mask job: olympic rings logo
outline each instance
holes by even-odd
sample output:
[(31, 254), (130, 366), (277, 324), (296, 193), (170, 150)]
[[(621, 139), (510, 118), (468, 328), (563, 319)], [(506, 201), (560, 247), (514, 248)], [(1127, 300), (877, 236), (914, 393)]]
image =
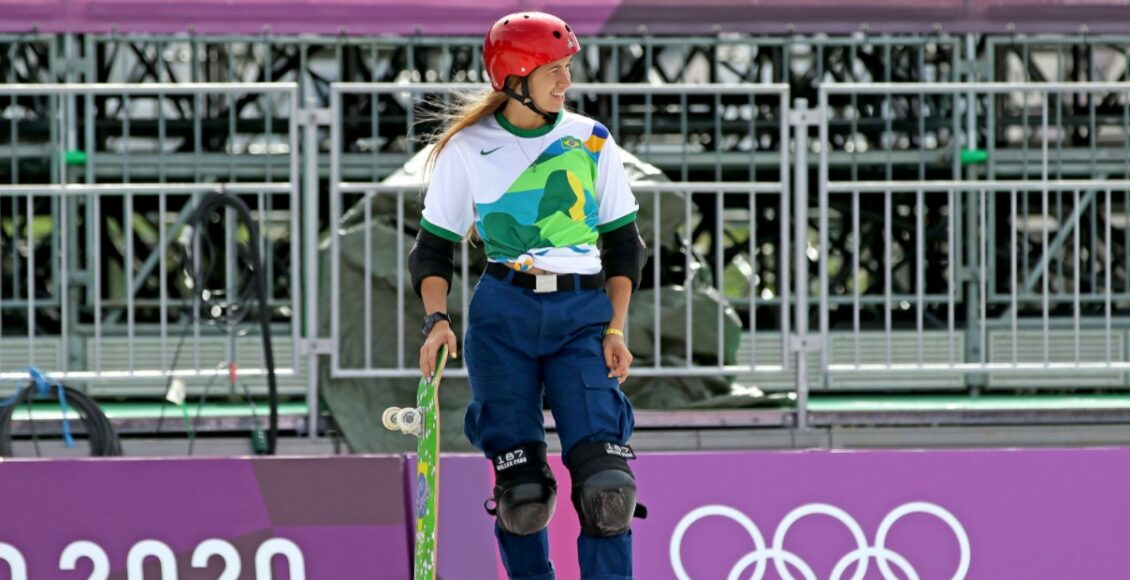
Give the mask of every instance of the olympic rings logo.
[[(926, 502), (910, 502), (897, 507), (884, 518), (878, 528), (873, 546), (869, 544), (861, 526), (845, 511), (831, 504), (817, 503), (804, 505), (789, 512), (778, 526), (774, 534), (772, 546), (766, 546), (765, 539), (753, 521), (739, 510), (723, 505), (707, 505), (693, 510), (680, 520), (671, 538), (669, 549), (672, 567), (679, 580), (692, 580), (683, 565), (680, 551), (683, 539), (689, 528), (699, 520), (713, 516), (728, 518), (741, 525), (753, 541), (755, 549), (738, 560), (730, 570), (727, 580), (738, 580), (750, 566), (754, 568), (748, 580), (761, 580), (765, 574), (767, 562), (772, 561), (779, 576), (784, 580), (794, 580), (790, 567), (799, 571), (804, 580), (817, 580), (812, 568), (797, 555), (784, 547), (785, 538), (791, 526), (804, 517), (815, 515), (829, 516), (844, 524), (852, 535), (857, 547), (839, 560), (830, 575), (830, 580), (840, 580), (850, 565), (857, 564), (852, 580), (863, 580), (867, 574), (870, 559), (874, 558), (883, 578), (894, 580), (901, 578), (919, 580), (919, 574), (906, 558), (886, 546), (888, 533), (895, 522), (906, 515), (917, 513), (932, 515), (947, 525), (954, 534), (959, 544), (960, 558), (952, 580), (963, 580), (968, 572), (970, 557), (970, 545), (967, 533), (956, 517), (940, 506)], [(892, 565), (899, 569), (903, 576), (895, 576)]]

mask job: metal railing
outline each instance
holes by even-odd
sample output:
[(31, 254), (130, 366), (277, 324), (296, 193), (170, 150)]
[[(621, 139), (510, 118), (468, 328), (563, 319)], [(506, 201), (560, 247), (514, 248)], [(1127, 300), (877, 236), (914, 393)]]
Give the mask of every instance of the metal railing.
[[(1114, 107), (1129, 108), (1130, 83), (862, 83), (821, 85), (815, 110), (790, 102), (790, 89), (782, 84), (575, 85), (573, 108), (601, 119), (615, 111), (625, 152), (643, 162), (684, 158), (668, 182), (634, 181), (645, 238), (651, 248), (650, 287), (635, 295), (629, 332), (639, 361), (635, 376), (727, 375), (787, 384), (796, 389), (802, 428), (808, 389), (865, 388), (898, 380), (931, 388), (1004, 387), (1071, 384), (1125, 387), (1130, 369), (1130, 182), (1120, 173), (1056, 171), (1057, 144), (1079, 138), (1056, 130), (1055, 103), (1087, 94)], [(241, 375), (257, 376), (254, 335), (210, 334), (174, 256), (202, 257), (198, 248), (185, 252), (185, 221), (202, 193), (220, 190), (247, 200), (261, 230), (277, 339), (294, 352), (280, 373), (302, 378), (315, 422), (319, 358), (328, 356), (332, 377), (414, 377), (417, 301), (407, 281), (406, 257), (417, 227), (421, 183), (413, 164), (390, 180), (383, 171), (346, 172), (344, 167), (383, 166), (388, 156), (421, 159), (419, 104), (473, 86), (440, 84), (334, 83), (328, 110), (300, 106), (294, 83), (159, 85), (10, 85), (0, 88), (0, 106), (29, 109), (48, 122), (34, 158), (50, 166), (48, 183), (0, 185), (0, 378), (15, 378), (29, 362), (61, 378), (112, 388), (117, 384), (181, 376), (207, 378), (227, 374), (216, 362), (240, 360)], [(210, 128), (232, 157), (225, 172), (208, 171), (199, 140), (178, 145), (198, 153), (187, 182), (163, 183), (178, 176), (157, 154), (135, 158), (137, 118), (152, 118), (160, 148), (171, 146), (164, 114), (175, 100), (187, 105), (178, 116), (189, 134), (204, 137), (208, 103), (225, 110), (226, 123)], [(240, 271), (240, 229), (225, 219), (216, 258), (226, 296), (234, 295)], [(460, 274), (450, 299), (457, 316), (465, 313), (482, 258), (465, 243), (456, 257)], [(874, 172), (840, 161), (859, 153), (857, 133), (864, 124), (879, 129), (876, 154), (891, 159)], [(1130, 135), (1124, 114), (1094, 138), (1095, 152), (1125, 152)], [(107, 163), (122, 164), (126, 175), (140, 166), (150, 182), (98, 183)], [(22, 118), (8, 117), (8, 146), (21, 151)], [(247, 181), (246, 159), (256, 168), (271, 166), (266, 180)], [(253, 121), (239, 118), (235, 102), (257, 103)], [(381, 104), (397, 103), (405, 113), (383, 120)], [(93, 113), (98, 107), (115, 107), (114, 124)], [(1018, 174), (1002, 169), (1002, 159), (1028, 167)], [(891, 114), (894, 109), (913, 112), (901, 126)], [(742, 352), (733, 356), (733, 332), (741, 333)], [(319, 177), (328, 168), (328, 201)], [(701, 146), (730, 139), (728, 147)]]
[[(842, 349), (824, 348), (821, 360), (827, 374), (908, 372), (977, 375), (983, 378), (1012, 373), (1097, 373), (1118, 376), (1130, 366), (1123, 346), (1130, 319), (1120, 313), (1130, 296), (1126, 273), (1114, 259), (1116, 253), (1126, 254), (1126, 234), (1114, 237), (1112, 229), (1126, 229), (1126, 206), (1117, 206), (1130, 195), (1130, 181), (1094, 177), (1080, 180), (1052, 179), (1049, 169), (1054, 162), (1054, 141), (1064, 138), (1049, 115), (1049, 103), (1069, 94), (1101, 94), (1127, 97), (1130, 83), (959, 83), (947, 85), (844, 84), (823, 86), (820, 95), (820, 140), (827, 142), (829, 120), (835, 113), (829, 99), (849, 95), (948, 95), (964, 107), (997, 101), (1034, 104), (1038, 121), (1024, 132), (1023, 144), (1004, 142), (996, 132), (1002, 127), (989, 106), (985, 117), (989, 163), (1001, 152), (1029, 147), (1028, 138), (1037, 139), (1039, 179), (1012, 180), (988, 179), (853, 181), (829, 179), (828, 152), (821, 150), (818, 235), (820, 306), (820, 333), (824, 343), (840, 338)], [(882, 257), (861, 253), (860, 238), (878, 234)], [(960, 152), (956, 147), (948, 152), (957, 176)], [(883, 267), (863, 271), (862, 260), (878, 261)], [(881, 336), (881, 344), (867, 341), (867, 334)], [(850, 324), (849, 339), (837, 330)], [(927, 231), (927, 221), (942, 230)]]
[[(52, 105), (35, 113), (52, 120), (52, 136), (42, 156), (53, 161), (53, 183), (0, 185), (0, 222), (6, 225), (0, 237), (0, 330), (0, 343), (16, 334), (10, 330), (22, 325), (27, 357), (17, 365), (13, 344), (2, 348), (0, 378), (27, 377), (23, 369), (33, 363), (58, 378), (85, 383), (118, 384), (174, 377), (191, 378), (229, 376), (235, 364), (240, 376), (263, 377), (262, 353), (244, 344), (258, 336), (229, 317), (218, 319), (208, 311), (232, 309), (249, 280), (239, 246), (257, 242), (267, 271), (269, 303), (278, 332), (297, 354), (300, 329), (294, 321), (301, 311), (297, 285), (281, 266), (298, 263), (298, 156), (295, 117), (279, 132), (289, 144), (276, 161), (292, 177), (278, 182), (96, 183), (95, 163), (99, 157), (98, 134), (116, 132), (128, 151), (131, 137), (130, 123), (136, 116), (155, 115), (164, 127), (163, 107), (146, 110), (133, 105), (183, 98), (198, 104), (210, 99), (233, 99), (251, 94), (293, 105), (297, 87), (288, 83), (267, 84), (131, 85), (66, 84), (0, 86), (0, 103), (32, 98)], [(248, 204), (262, 236), (252, 241), (229, 209), (221, 225), (203, 224), (221, 239), (214, 248), (190, 243), (195, 225), (187, 222), (203, 193), (220, 192), (240, 197)], [(118, 126), (95, 125), (91, 106), (120, 106)], [(280, 359), (280, 375), (295, 374), (297, 355)], [(194, 280), (219, 281), (220, 287), (207, 290), (194, 288)], [(216, 279), (193, 278), (188, 272), (212, 271)], [(85, 115), (76, 114), (76, 99), (86, 102)]]
[[(167, 82), (257, 82), (288, 81), (298, 83), (302, 105), (326, 109), (332, 84), (343, 82), (459, 83), (484, 81), (480, 37), (419, 35), (407, 37), (283, 36), (266, 33), (259, 35), (82, 35), (74, 39), (67, 57), (88, 81)], [(582, 51), (574, 60), (574, 81), (588, 83), (671, 84), (780, 83), (789, 85), (793, 95), (814, 99), (817, 85), (826, 81), (955, 81), (967, 66), (961, 48), (969, 40), (943, 33), (926, 36), (859, 34), (842, 36), (639, 36), (583, 37)], [(733, 139), (739, 135), (749, 138), (741, 118), (734, 133), (724, 124), (721, 140), (695, 126), (693, 114), (687, 138), (693, 143), (685, 152), (665, 149), (655, 140), (655, 150), (639, 150), (646, 160), (672, 175), (692, 174), (688, 180), (709, 181), (717, 163), (726, 171), (725, 181), (735, 181), (747, 169), (749, 144)], [(602, 119), (622, 144), (634, 149), (642, 119), (635, 113), (642, 108), (625, 101), (617, 102), (604, 95), (583, 103), (591, 115)], [(376, 167), (367, 163), (364, 156), (347, 154), (342, 164), (342, 176), (349, 181), (379, 180), (396, 171), (411, 155), (393, 147)], [(756, 163), (771, 174), (780, 162), (767, 152), (776, 149), (775, 123), (770, 118), (753, 137), (762, 151)], [(410, 111), (390, 99), (380, 102), (381, 131), (388, 135)], [(835, 161), (864, 168), (886, 161), (886, 157), (863, 149), (849, 156), (835, 157)], [(226, 157), (204, 150), (205, 171), (224, 171)], [(170, 169), (183, 167), (192, 161), (182, 151), (167, 154)], [(879, 128), (863, 126), (861, 136), (877, 142)], [(364, 108), (350, 112), (364, 122), (373, 109)], [(103, 165), (106, 177), (111, 179), (121, 165)], [(243, 164), (249, 172), (264, 172), (262, 165)], [(323, 177), (329, 172), (325, 163), (320, 166)], [(216, 112), (222, 124), (225, 111)]]

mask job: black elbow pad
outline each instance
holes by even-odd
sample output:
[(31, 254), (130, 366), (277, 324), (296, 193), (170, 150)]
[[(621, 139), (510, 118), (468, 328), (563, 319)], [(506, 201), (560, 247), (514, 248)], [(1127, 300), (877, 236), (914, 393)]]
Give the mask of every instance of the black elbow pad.
[(631, 280), (633, 290), (638, 289), (642, 276), (642, 272), (647, 260), (647, 248), (641, 236), (635, 221), (601, 235), (603, 246), (601, 253), (601, 259), (606, 278), (617, 276), (625, 276)]
[(421, 296), (421, 287), (423, 279), (430, 276), (437, 276), (443, 278), (448, 284), (448, 291), (450, 295), (454, 264), (454, 243), (440, 237), (422, 228), (418, 234), (409, 255), (409, 268), (412, 279), (413, 288), (417, 296)]

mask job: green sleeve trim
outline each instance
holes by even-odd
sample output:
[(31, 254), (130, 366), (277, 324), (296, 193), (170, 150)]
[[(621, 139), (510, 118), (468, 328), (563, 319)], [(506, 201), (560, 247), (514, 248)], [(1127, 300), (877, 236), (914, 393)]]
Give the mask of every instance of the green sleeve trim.
[(425, 219), (421, 219), (421, 226), (426, 230), (433, 234), (453, 243), (458, 243), (462, 241), (464, 237), (457, 234), (429, 222)]
[(637, 217), (637, 212), (632, 212), (611, 222), (604, 224), (598, 224), (597, 229), (598, 233), (603, 234), (619, 228), (635, 221)]

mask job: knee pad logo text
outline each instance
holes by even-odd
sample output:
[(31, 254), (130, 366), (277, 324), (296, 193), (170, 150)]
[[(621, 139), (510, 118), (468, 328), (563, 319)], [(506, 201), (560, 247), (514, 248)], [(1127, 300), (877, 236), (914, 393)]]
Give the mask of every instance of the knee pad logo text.
[(496, 471), (500, 472), (513, 466), (527, 463), (528, 461), (524, 450), (519, 449), (512, 452), (508, 452), (504, 454), (497, 456), (495, 467)]

